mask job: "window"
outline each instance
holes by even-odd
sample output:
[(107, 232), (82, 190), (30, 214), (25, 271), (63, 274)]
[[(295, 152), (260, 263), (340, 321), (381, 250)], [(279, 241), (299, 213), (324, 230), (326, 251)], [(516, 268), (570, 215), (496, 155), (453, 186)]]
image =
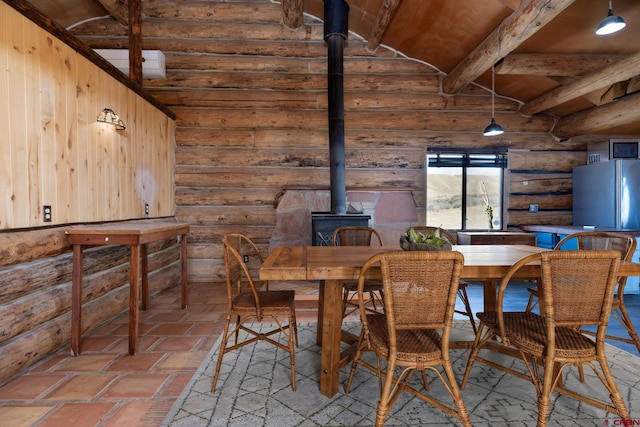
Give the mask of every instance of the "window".
[(426, 211), (427, 224), (440, 226), (447, 229), (462, 230), (485, 230), (493, 228), (498, 229), (502, 228), (503, 183), (506, 164), (506, 153), (430, 151), (427, 156)]

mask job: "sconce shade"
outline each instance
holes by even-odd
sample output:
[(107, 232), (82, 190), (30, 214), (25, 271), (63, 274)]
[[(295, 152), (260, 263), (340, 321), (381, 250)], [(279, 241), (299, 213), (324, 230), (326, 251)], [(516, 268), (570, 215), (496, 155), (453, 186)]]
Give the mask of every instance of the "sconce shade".
[(125, 124), (114, 111), (108, 108), (104, 108), (97, 118), (97, 122), (105, 123), (109, 124), (114, 125), (117, 130), (122, 130), (126, 129)]
[(484, 136), (494, 136), (499, 135), (504, 133), (503, 129), (500, 125), (496, 123), (494, 118), (492, 117), (490, 125), (486, 127), (483, 133)]

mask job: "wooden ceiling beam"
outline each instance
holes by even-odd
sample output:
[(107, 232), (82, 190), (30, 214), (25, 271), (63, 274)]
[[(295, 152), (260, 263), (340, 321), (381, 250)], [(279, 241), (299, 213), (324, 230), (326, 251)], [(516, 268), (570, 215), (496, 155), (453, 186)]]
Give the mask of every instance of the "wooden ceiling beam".
[(574, 0), (524, 0), (516, 11), (510, 15), (481, 43), (448, 74), (443, 81), (443, 91), (448, 94), (454, 94), (473, 81), (488, 69), (492, 67), (498, 60), (508, 54), (552, 20), (560, 13), (574, 2)]
[(298, 28), (302, 26), (304, 21), (303, 10), (303, 0), (282, 0), (283, 21), (284, 25), (289, 28), (294, 29)]
[(378, 47), (383, 36), (396, 11), (402, 0), (384, 0), (384, 1), (379, 10), (371, 31), (368, 38), (367, 48), (372, 51)]
[(124, 26), (129, 26), (129, 14), (127, 0), (97, 0), (109, 13), (117, 22)]
[(640, 121), (640, 93), (634, 93), (623, 97), (614, 102), (569, 115), (559, 119), (555, 127), (552, 132), (557, 138), (568, 138), (581, 135), (603, 133), (611, 129)]
[(129, 36), (129, 75), (131, 79), (141, 85), (143, 80), (142, 61), (142, 0), (128, 0), (128, 4)]
[(525, 75), (563, 77), (569, 77), (582, 76), (614, 64), (627, 57), (623, 55), (572, 54), (521, 53), (511, 53), (504, 57), (502, 62), (496, 66), (496, 74), (509, 75)]
[(584, 77), (567, 84), (560, 86), (525, 104), (520, 111), (526, 115), (531, 115), (554, 107), (592, 92), (632, 78), (640, 74), (640, 53), (636, 53), (610, 66), (592, 73)]

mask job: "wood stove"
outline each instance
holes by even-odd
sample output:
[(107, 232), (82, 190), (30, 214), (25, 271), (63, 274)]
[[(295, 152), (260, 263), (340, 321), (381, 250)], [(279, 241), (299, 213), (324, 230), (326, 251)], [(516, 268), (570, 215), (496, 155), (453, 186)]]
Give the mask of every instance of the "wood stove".
[(345, 226), (368, 226), (369, 224), (370, 215), (362, 214), (334, 214), (327, 212), (312, 212), (312, 246), (331, 246), (331, 238), (333, 233), (337, 228)]

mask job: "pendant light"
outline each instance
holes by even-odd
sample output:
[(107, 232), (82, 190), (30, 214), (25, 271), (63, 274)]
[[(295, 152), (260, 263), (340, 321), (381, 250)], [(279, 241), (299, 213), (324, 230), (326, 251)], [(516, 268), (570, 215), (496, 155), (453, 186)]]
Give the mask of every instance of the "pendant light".
[(491, 123), (485, 129), (483, 133), (484, 136), (495, 136), (503, 134), (504, 132), (503, 128), (495, 122), (495, 63), (492, 67), (492, 114)]
[(601, 21), (596, 30), (596, 35), (605, 35), (614, 33), (624, 28), (626, 24), (623, 18), (617, 15), (613, 15), (612, 8), (612, 0), (609, 0), (609, 8), (607, 17)]

